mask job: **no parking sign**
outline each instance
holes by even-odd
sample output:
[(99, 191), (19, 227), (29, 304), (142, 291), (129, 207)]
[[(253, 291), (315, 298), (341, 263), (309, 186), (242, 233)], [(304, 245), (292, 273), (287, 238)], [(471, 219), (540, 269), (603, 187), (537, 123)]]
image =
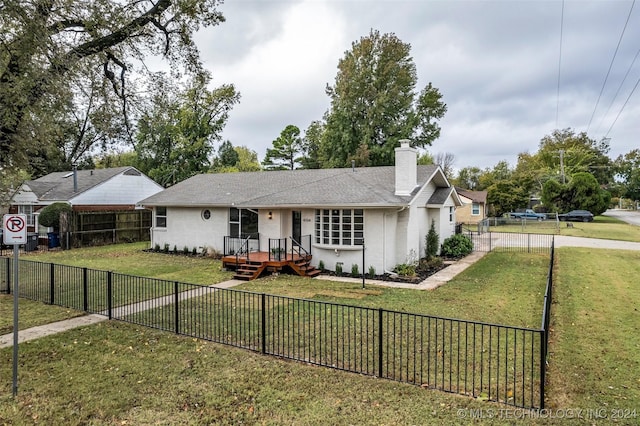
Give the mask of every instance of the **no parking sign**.
[(27, 239), (27, 228), (26, 224), (27, 222), (26, 215), (22, 214), (5, 214), (3, 217), (3, 226), (4, 230), (3, 234), (4, 244), (9, 245), (16, 245), (25, 244)]
[(18, 246), (26, 243), (27, 237), (27, 222), (26, 215), (22, 214), (5, 214), (3, 217), (3, 238), (5, 245), (14, 245), (14, 257), (13, 261), (14, 269), (14, 277), (13, 296), (14, 300), (13, 337), (13, 384), (12, 388), (14, 399), (17, 394), (18, 385), (18, 343), (19, 339), (18, 335), (19, 325), (18, 321), (19, 269), (19, 250)]

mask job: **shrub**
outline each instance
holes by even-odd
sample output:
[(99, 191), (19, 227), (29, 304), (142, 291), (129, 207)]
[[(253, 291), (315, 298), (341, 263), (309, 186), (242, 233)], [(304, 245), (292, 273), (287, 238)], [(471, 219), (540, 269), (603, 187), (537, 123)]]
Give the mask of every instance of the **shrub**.
[(173, 247), (173, 253), (177, 253), (178, 251), (177, 247), (175, 244)]
[(434, 220), (432, 220), (430, 228), (426, 237), (425, 258), (430, 259), (436, 257), (438, 253), (439, 240), (439, 236), (435, 229), (435, 224)]
[(154, 249), (152, 249), (156, 252), (159, 252), (161, 249), (159, 244), (157, 242), (154, 246)]
[(376, 273), (375, 267), (374, 266), (370, 266), (369, 269), (369, 275), (371, 278), (375, 277)]
[(355, 277), (358, 276), (359, 276), (359, 269), (357, 264), (352, 264), (351, 271), (351, 275)]
[(336, 264), (335, 271), (336, 275), (342, 275), (343, 271), (343, 263), (341, 262), (337, 262)]
[(319, 270), (324, 271), (325, 269), (325, 265), (323, 261), (321, 259), (318, 264), (318, 269), (321, 269)]
[(441, 249), (441, 255), (448, 257), (458, 258), (463, 257), (471, 253), (473, 249), (473, 244), (471, 240), (467, 235), (461, 234), (456, 234), (444, 240)]
[(165, 243), (163, 248), (163, 252), (166, 253), (170, 252), (169, 251), (169, 244)]
[(58, 232), (60, 225), (60, 217), (62, 213), (72, 212), (72, 208), (69, 204), (61, 202), (57, 202), (45, 207), (40, 211), (38, 219), (39, 223), (44, 226), (54, 228), (54, 231)]
[(196, 256), (198, 252), (197, 251), (197, 247), (193, 247), (192, 251), (191, 252), (192, 255), (195, 256)]
[(183, 249), (183, 253), (184, 255), (188, 255), (189, 253), (189, 248), (186, 246), (184, 246)]
[(395, 266), (394, 270), (398, 275), (408, 277), (412, 277), (416, 275), (416, 266), (417, 265), (413, 264), (403, 263), (405, 264), (399, 264)]

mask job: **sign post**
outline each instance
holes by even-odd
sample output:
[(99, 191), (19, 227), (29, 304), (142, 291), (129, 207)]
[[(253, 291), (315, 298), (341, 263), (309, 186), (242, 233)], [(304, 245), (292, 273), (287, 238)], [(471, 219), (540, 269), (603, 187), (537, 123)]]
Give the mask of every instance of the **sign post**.
[(27, 236), (26, 215), (22, 214), (5, 214), (3, 217), (3, 226), (4, 230), (3, 234), (4, 244), (14, 246), (13, 262), (14, 266), (14, 280), (13, 291), (14, 295), (13, 316), (13, 382), (12, 389), (14, 398), (17, 394), (18, 368), (18, 319), (19, 273), (19, 244), (27, 244)]

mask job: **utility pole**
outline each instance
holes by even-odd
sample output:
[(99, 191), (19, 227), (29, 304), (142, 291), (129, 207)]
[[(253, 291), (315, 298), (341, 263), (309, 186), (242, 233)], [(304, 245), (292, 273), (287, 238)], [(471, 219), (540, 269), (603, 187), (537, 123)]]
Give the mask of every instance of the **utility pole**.
[(560, 170), (562, 182), (563, 186), (566, 183), (565, 180), (564, 166), (564, 162), (563, 160), (565, 151), (561, 149), (560, 151), (559, 149), (560, 159)]

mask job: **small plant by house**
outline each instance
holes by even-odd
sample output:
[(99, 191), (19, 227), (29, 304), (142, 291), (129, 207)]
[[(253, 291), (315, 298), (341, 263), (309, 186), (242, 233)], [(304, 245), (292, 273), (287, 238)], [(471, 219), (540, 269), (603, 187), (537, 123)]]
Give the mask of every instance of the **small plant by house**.
[(444, 240), (441, 249), (441, 255), (445, 257), (456, 258), (460, 258), (466, 256), (472, 252), (473, 248), (473, 244), (471, 240), (467, 235), (461, 234), (456, 234)]
[(435, 229), (435, 223), (433, 219), (431, 222), (430, 228), (426, 237), (425, 255), (426, 259), (431, 259), (436, 257), (438, 253), (439, 239), (439, 235)]
[(359, 276), (359, 268), (357, 264), (352, 264), (351, 271), (351, 275), (355, 277)]
[(337, 262), (336, 264), (335, 271), (336, 275), (341, 276), (343, 272), (343, 266), (342, 262)]

